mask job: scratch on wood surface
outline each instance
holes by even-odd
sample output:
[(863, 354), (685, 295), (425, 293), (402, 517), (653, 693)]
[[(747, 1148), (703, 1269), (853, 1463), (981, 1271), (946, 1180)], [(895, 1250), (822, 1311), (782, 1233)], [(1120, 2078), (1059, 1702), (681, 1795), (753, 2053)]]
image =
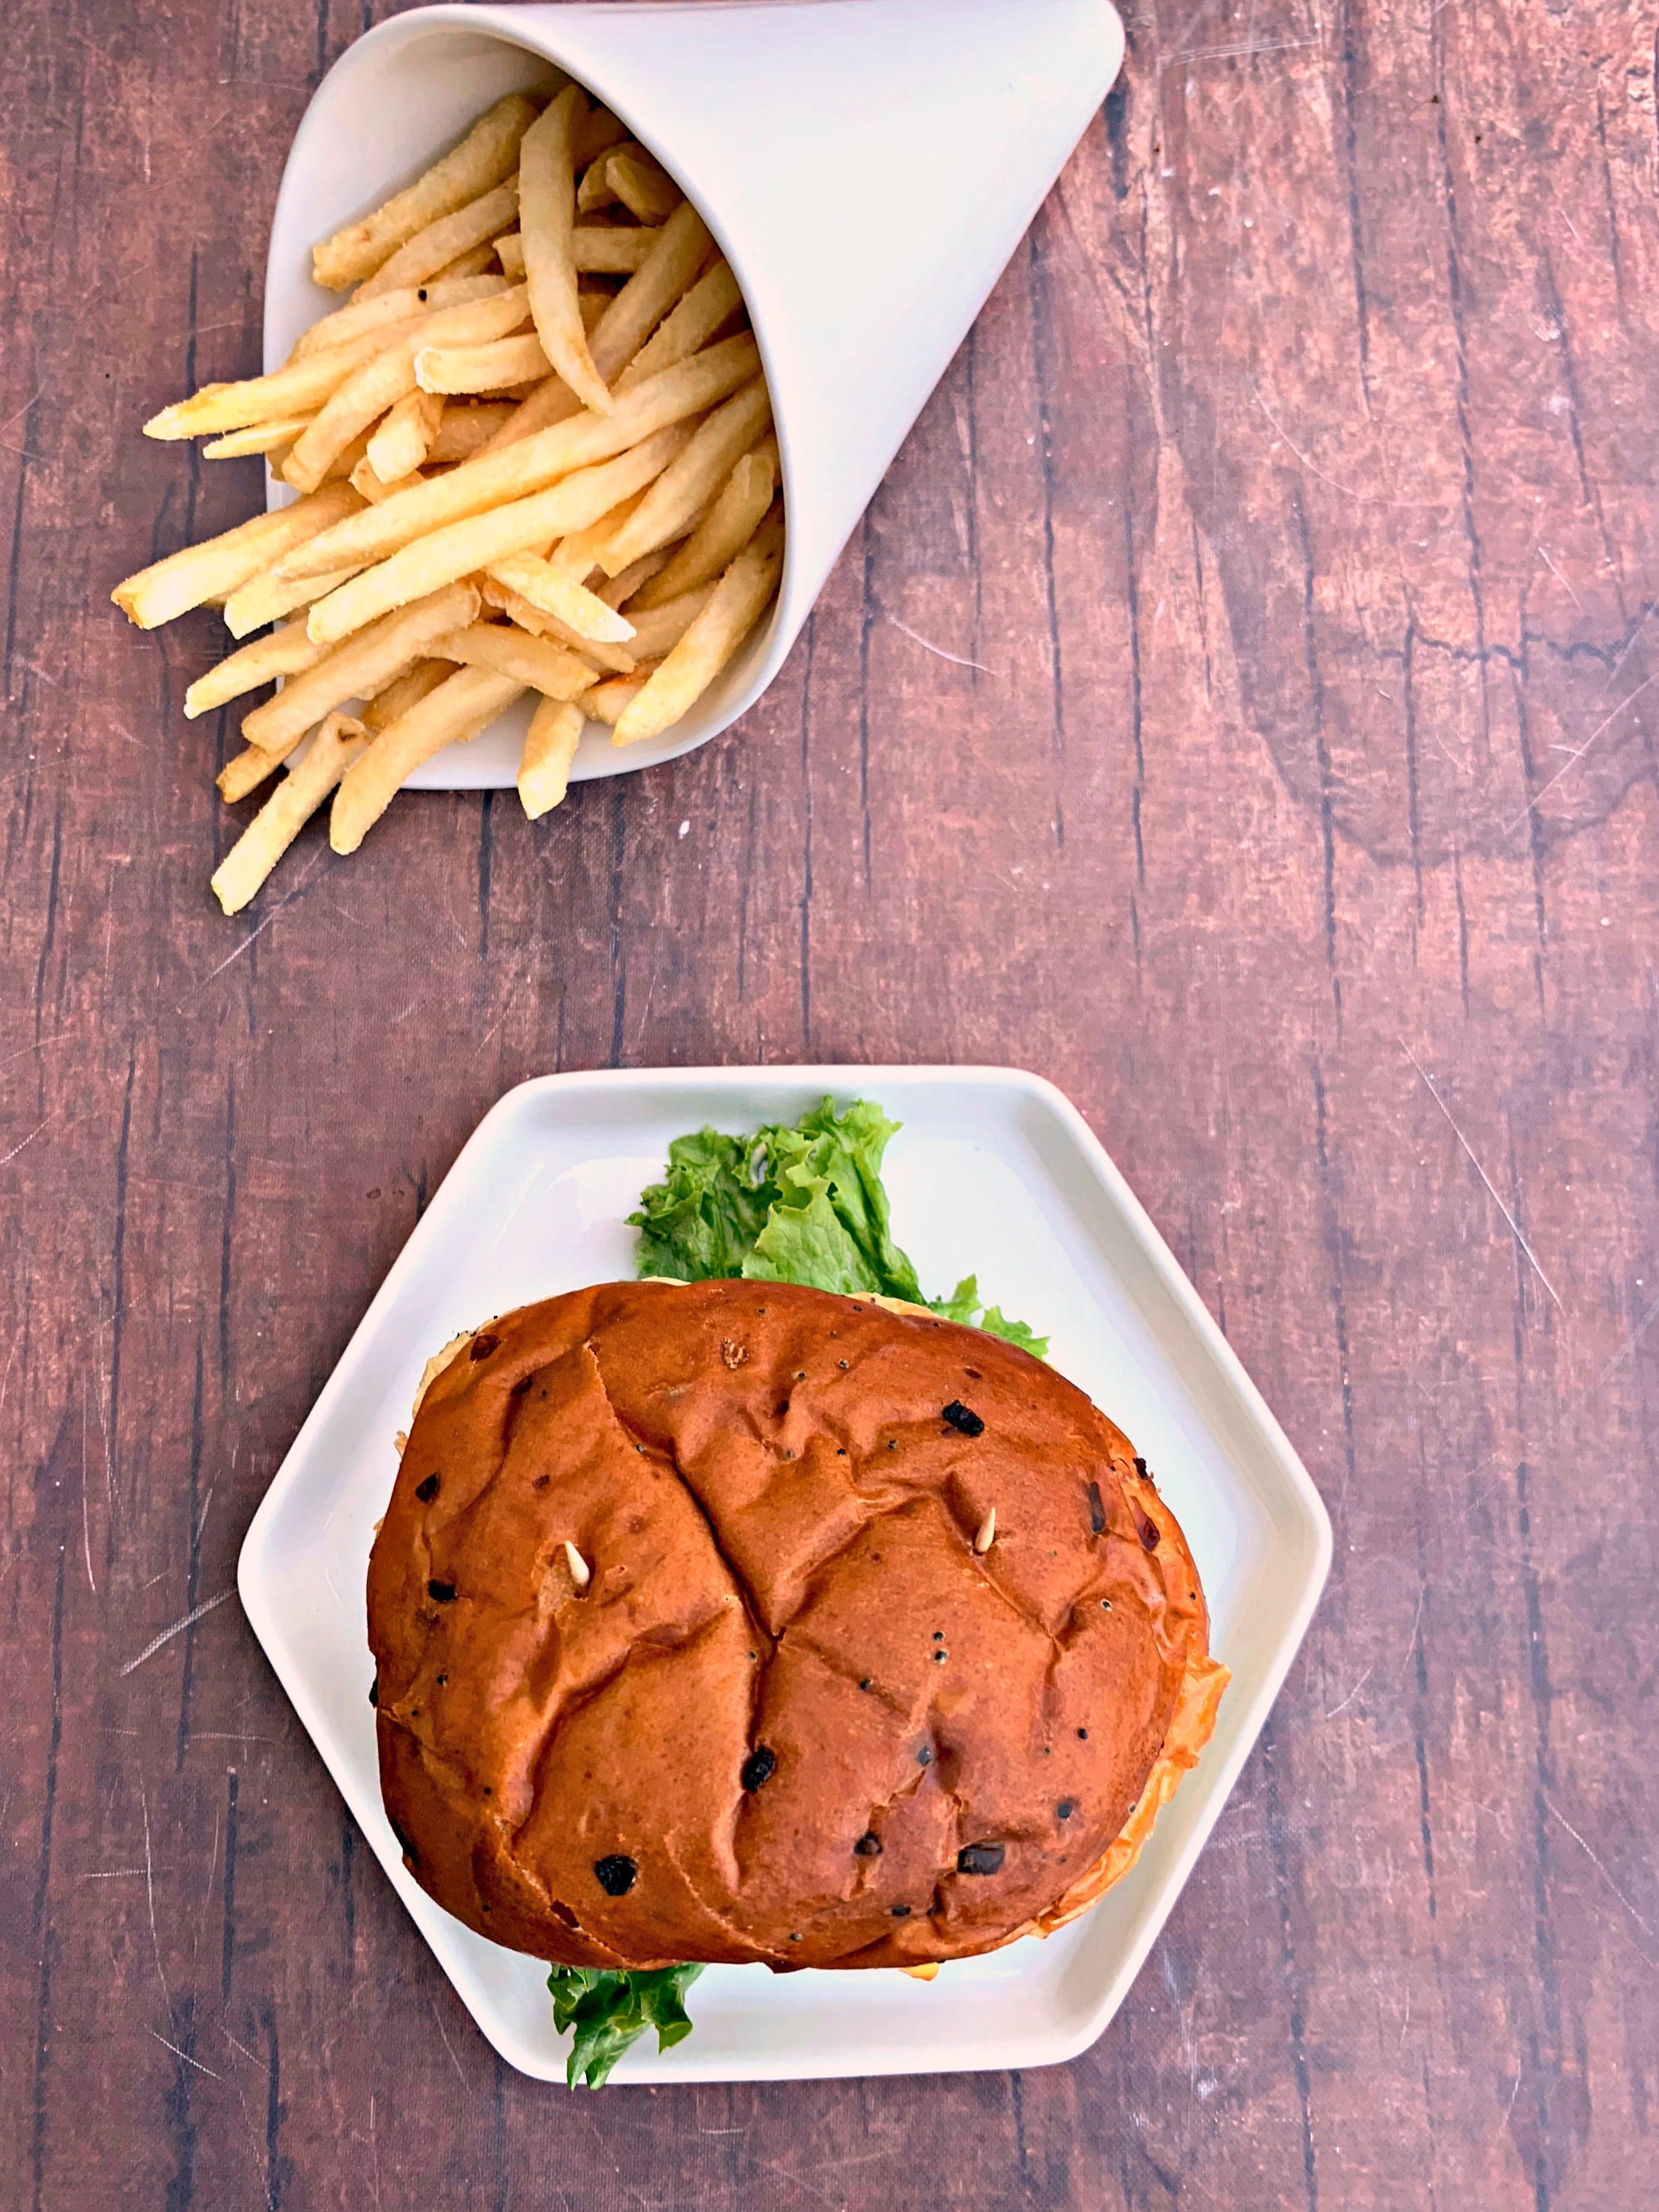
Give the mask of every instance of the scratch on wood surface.
[(1194, 2033), (1191, 2003), (1182, 1999), (1176, 1960), (1169, 1942), (1160, 1944), (1160, 1965), (1164, 1985), (1175, 2011), (1178, 2034), (1188, 2078), (1188, 2117), (1198, 2097), (1198, 2060), (1196, 2039)]
[(1559, 569), (1547, 548), (1540, 543), (1538, 548), (1540, 557), (1572, 599), (1576, 606), (1583, 611), (1583, 602), (1577, 592)]
[[(221, 1829), (219, 1810), (216, 1804), (213, 1834), (209, 1867), (204, 1886), (201, 1912), (198, 1920), (197, 1938), (198, 1942), (202, 1925), (212, 1900), (218, 1865)], [(194, 1963), (196, 1945), (192, 1944), (192, 1966)]]
[(1659, 1297), (1656, 1297), (1630, 1331), (1622, 1344), (1604, 1365), (1585, 1395), (1587, 1398), (1594, 1396), (1638, 1344), (1656, 1316), (1659, 1316)]
[(1659, 678), (1657, 671), (1638, 684), (1598, 724), (1559, 771), (1532, 796), (1520, 815), (1506, 826), (1504, 834), (1507, 838), (1527, 823), (1544, 798), (1565, 777), (1626, 709)]
[(954, 665), (981, 672), (990, 672), (987, 665), (952, 653), (924, 637), (888, 611), (884, 617), (890, 626), (933, 655)]
[[(1655, 1940), (1655, 1930), (1621, 1889), (1600, 1856), (1588, 1841), (1559, 1810), (1547, 1793), (1540, 1791), (1542, 1802), (1548, 1811), (1584, 1852), (1602, 1876), (1611, 1892), (1650, 1940)], [(1650, 1966), (1656, 1963), (1649, 1959)]]
[(1442, 502), (1436, 501), (1402, 501), (1365, 491), (1363, 488), (1348, 485), (1328, 475), (1302, 452), (1268, 406), (1259, 388), (1251, 384), (1252, 397), (1269, 422), (1301, 465), (1320, 480), (1350, 498), (1376, 505), (1416, 510), (1437, 510)]
[(89, 1516), (87, 1491), (87, 1413), (85, 1399), (82, 1395), (81, 1409), (82, 1443), (81, 1462), (81, 1500), (85, 1566), (92, 1595), (96, 1598), (97, 1588), (92, 1564), (89, 1533)]
[(29, 1054), (40, 1053), (75, 1032), (81, 1024), (69, 1023), (44, 1038), (24, 1044), (0, 1056), (0, 1068), (9, 1066), (15, 1060)]
[[(262, 2143), (258, 2130), (255, 2128), (240, 2074), (234, 2070), (228, 2080), (237, 2096), (243, 2123), (252, 2147), (256, 2170), (263, 2164), (262, 2191), (268, 2212), (275, 2212), (275, 2198), (270, 2178), (270, 2154), (268, 2140)], [(216, 2023), (220, 2032), (240, 2056), (258, 2067), (264, 2063), (240, 2043), (221, 2022)]]
[(300, 894), (327, 858), (330, 848), (325, 845), (315, 854), (311, 863), (283, 897), (278, 900), (249, 934), (210, 972), (206, 981), (213, 981), (240, 957)]
[(221, 2033), (240, 2055), (252, 2063), (269, 2070), (265, 2063), (237, 2039), (221, 2021), (219, 2027)]
[(58, 1109), (53, 1109), (22, 1139), (0, 1158), (0, 1167), (3, 1167), (15, 1159), (36, 1139), (57, 1116)]
[(170, 2041), (152, 2027), (148, 2032), (167, 2050), (182, 2061), (216, 2080), (222, 2078), (216, 2072)]
[(0, 429), (9, 428), (33, 406), (35, 403), (43, 394), (45, 386), (37, 389), (31, 398), (0, 422)]
[(1283, 52), (1303, 51), (1322, 46), (1323, 41), (1318, 36), (1282, 40), (1253, 41), (1173, 51), (1159, 57), (1159, 67), (1166, 67), (1178, 62), (1219, 59), (1243, 59)]
[(106, 1325), (100, 1311), (94, 1339), (99, 1374), (100, 1389), (98, 1410), (104, 1458), (106, 1494), (110, 1519), (106, 1544), (114, 1542), (116, 1504), (111, 1431), (105, 1413), (112, 1400), (112, 1382), (109, 1361), (106, 1354), (105, 1336)]
[(143, 1817), (144, 1850), (144, 1869), (148, 1911), (155, 1961), (170, 2025), (173, 2019), (173, 2010), (169, 1991), (161, 1956), (155, 1909), (153, 1860), (146, 1790), (141, 1780), (141, 1804)]
[(451, 2044), (439, 2010), (435, 1992), (430, 1999), (431, 2010), (441, 2039), (451, 2063), (464, 2087), (470, 2090), (471, 2085)]
[(129, 1675), (173, 1638), (234, 1595), (234, 1587), (228, 1588), (191, 1610), (187, 1614), (160, 1633), (135, 1656), (122, 1665), (118, 1672), (123, 1678)]
[(1516, 1243), (1559, 1310), (1565, 1312), (1562, 1303), (1515, 1219), (1430, 1078), (1402, 1038), (1399, 1040), (1401, 1048), (1451, 1128), (1509, 1227)]
[(1325, 1717), (1327, 1720), (1335, 1717), (1346, 1709), (1358, 1696), (1375, 1669), (1375, 1662), (1368, 1667), (1345, 1698), (1335, 1707), (1328, 1711)]

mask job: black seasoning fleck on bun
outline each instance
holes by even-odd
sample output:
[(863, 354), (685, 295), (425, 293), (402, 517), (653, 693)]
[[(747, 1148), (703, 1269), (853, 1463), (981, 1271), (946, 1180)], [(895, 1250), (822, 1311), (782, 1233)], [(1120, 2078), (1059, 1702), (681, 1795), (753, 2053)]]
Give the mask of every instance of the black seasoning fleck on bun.
[(368, 1606), (383, 1797), (416, 1878), (452, 1913), (494, 1940), (565, 1965), (649, 1968), (689, 1960), (830, 1967), (914, 1966), (983, 1951), (1073, 1917), (1133, 1863), (1157, 1812), (1208, 1737), (1226, 1671), (1208, 1658), (1206, 1607), (1186, 1541), (1121, 1435), (1072, 1384), (1023, 1351), (969, 1328), (802, 1287), (725, 1281), (603, 1285), (495, 1318), (429, 1379), (369, 1565)]

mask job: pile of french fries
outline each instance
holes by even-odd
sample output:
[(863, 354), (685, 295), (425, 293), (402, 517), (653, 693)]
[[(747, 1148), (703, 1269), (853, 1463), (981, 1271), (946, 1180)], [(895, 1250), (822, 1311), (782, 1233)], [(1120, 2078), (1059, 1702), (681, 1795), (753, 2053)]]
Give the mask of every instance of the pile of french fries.
[(127, 578), (112, 599), (143, 629), (210, 604), (243, 645), (189, 687), (185, 714), (195, 718), (281, 678), (282, 688), (243, 718), (244, 746), (217, 779), (226, 801), (240, 801), (283, 769), (282, 781), (211, 879), (228, 915), (250, 902), (311, 815), (332, 794), (329, 837), (336, 852), (352, 852), (414, 770), (446, 745), (475, 737), (526, 691), (537, 696), (517, 779), (532, 819), (560, 803), (586, 720), (607, 723), (618, 746), (656, 737), (682, 718), (754, 629), (776, 592), (784, 544), (779, 459), (769, 393), (736, 281), (695, 209), (617, 119), (569, 83), (544, 106), (516, 94), (501, 100), (418, 181), (313, 249), (317, 283), (351, 297), (304, 332), (283, 368), (253, 380), (208, 386), (145, 424), (156, 439), (206, 438), (209, 459), (258, 453), (299, 498)]

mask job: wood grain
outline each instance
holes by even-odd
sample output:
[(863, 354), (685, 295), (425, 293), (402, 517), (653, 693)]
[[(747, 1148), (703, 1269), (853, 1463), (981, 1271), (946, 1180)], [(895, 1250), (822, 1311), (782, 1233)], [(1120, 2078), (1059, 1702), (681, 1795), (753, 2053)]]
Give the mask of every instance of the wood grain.
[[(182, 721), (181, 691), (218, 649), (210, 616), (140, 636), (106, 603), (118, 575), (254, 506), (258, 473), (143, 443), (137, 424), (190, 384), (253, 366), (264, 239), (285, 148), (319, 71), (376, 13), (288, 0), (19, 0), (0, 58), (0, 499), (9, 551), (0, 1163), (4, 1211), (0, 1613), (12, 1659), (0, 1740), (0, 2167), (17, 2205), (844, 2207), (1620, 2207), (1659, 2201), (1656, 1528), (1659, 1420), (1659, 866), (1654, 20), (1627, 0), (1342, 0), (1138, 7), (1127, 70), (893, 469), (781, 679), (738, 732), (672, 766), (579, 790), (534, 827), (507, 794), (406, 800), (346, 864), (311, 832), (247, 916), (223, 921), (205, 880), (237, 831), (210, 787), (234, 726)], [(1317, 1476), (1338, 1528), (1332, 1588), (1255, 1757), (1118, 2021), (1074, 2066), (1025, 2075), (620, 2094), (571, 2105), (495, 2063), (392, 1899), (227, 1595), (246, 1520), (338, 1351), (465, 1134), (505, 1085), (553, 1067), (800, 1058), (1014, 1060), (1063, 1085), (1124, 1167)]]

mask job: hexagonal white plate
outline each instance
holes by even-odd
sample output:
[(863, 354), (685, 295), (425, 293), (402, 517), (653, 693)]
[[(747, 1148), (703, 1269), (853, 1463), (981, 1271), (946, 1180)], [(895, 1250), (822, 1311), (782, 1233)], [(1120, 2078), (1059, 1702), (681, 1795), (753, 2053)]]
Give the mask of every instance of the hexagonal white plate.
[(764, 1968), (710, 1968), (694, 1988), (695, 2035), (661, 2057), (646, 2038), (617, 2069), (616, 2081), (793, 2078), (1029, 2066), (1072, 2058), (1100, 2035), (1151, 1948), (1261, 1728), (1309, 1620), (1330, 1562), (1330, 1526), (1315, 1486), (1168, 1249), (1079, 1115), (1052, 1085), (1009, 1069), (829, 1067), (606, 1072), (545, 1078), (508, 1092), (463, 1150), (364, 1317), (256, 1514), (240, 1558), (240, 1595), (254, 1632), (386, 1874), (485, 2037), (519, 2069), (562, 2080), (565, 2059), (538, 1964), (477, 1937), (435, 1905), (407, 1875), (380, 1802), (365, 1617), (367, 1553), (395, 1475), (394, 1444), (427, 1355), (459, 1330), (516, 1304), (635, 1272), (627, 1214), (662, 1167), (669, 1139), (708, 1122), (734, 1132), (798, 1115), (824, 1095), (872, 1097), (902, 1125), (886, 1161), (896, 1231), (931, 1291), (976, 1271), (984, 1295), (1051, 1334), (1050, 1359), (1121, 1423), (1149, 1459), (1193, 1546), (1212, 1610), (1214, 1650), (1234, 1670), (1213, 1741), (1168, 1808), (1134, 1871), (1081, 1920), (1047, 1942), (1029, 1938), (986, 1959), (951, 1963), (928, 1985), (893, 1972), (772, 1974)]

